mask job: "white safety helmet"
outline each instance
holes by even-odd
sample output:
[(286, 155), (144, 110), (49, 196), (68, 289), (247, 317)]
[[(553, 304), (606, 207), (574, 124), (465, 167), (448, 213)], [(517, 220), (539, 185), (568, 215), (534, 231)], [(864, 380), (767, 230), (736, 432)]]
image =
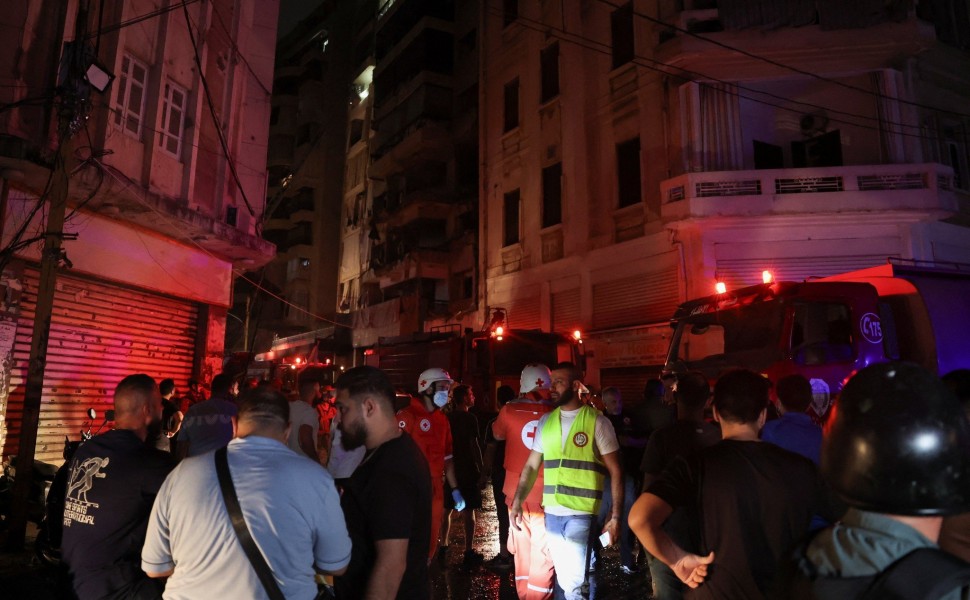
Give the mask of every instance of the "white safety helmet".
[(429, 368), (421, 373), (418, 380), (418, 393), (422, 393), (430, 388), (435, 382), (442, 381), (453, 383), (453, 380), (448, 373), (448, 372), (441, 368)]
[(532, 363), (524, 367), (520, 379), (520, 387), (519, 391), (520, 395), (540, 389), (548, 391), (551, 387), (551, 374), (550, 370), (546, 365), (538, 363)]

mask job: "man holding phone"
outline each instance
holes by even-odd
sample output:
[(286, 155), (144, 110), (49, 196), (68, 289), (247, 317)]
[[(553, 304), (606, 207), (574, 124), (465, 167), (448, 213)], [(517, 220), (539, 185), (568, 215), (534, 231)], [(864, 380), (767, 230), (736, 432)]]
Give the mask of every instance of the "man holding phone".
[(517, 527), (522, 515), (522, 503), (533, 486), (540, 466), (544, 467), (543, 502), (547, 543), (554, 563), (558, 585), (562, 588), (566, 600), (595, 599), (594, 561), (591, 544), (597, 541), (593, 527), (603, 495), (606, 473), (610, 476), (613, 499), (613, 510), (602, 531), (601, 543), (608, 545), (617, 539), (623, 503), (623, 475), (616, 434), (610, 421), (596, 409), (584, 403), (581, 394), (589, 392), (582, 383), (582, 373), (572, 363), (560, 363), (552, 372), (552, 395), (558, 407), (540, 419), (530, 455), (522, 472), (510, 512), (510, 521)]

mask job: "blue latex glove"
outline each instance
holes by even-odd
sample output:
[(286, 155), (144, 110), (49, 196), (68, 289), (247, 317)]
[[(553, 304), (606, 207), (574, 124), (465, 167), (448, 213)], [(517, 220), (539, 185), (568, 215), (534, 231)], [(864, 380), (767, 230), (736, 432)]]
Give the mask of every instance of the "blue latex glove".
[(452, 489), (452, 495), (456, 511), (462, 511), (466, 508), (466, 503), (462, 495), (458, 489)]

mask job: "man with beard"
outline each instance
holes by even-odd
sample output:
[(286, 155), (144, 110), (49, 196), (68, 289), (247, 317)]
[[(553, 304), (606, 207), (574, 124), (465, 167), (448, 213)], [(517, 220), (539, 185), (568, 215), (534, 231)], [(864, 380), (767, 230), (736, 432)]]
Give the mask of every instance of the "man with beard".
[(552, 373), (552, 394), (558, 408), (540, 418), (531, 452), (522, 472), (510, 512), (510, 519), (517, 527), (521, 520), (523, 502), (533, 487), (540, 466), (545, 467), (542, 502), (545, 514), (546, 539), (555, 569), (558, 584), (567, 600), (595, 597), (595, 580), (592, 576), (593, 567), (592, 546), (597, 534), (593, 526), (602, 500), (606, 473), (610, 476), (613, 503), (612, 512), (601, 532), (610, 534), (607, 545), (617, 540), (624, 496), (623, 473), (616, 434), (610, 421), (596, 409), (583, 403), (579, 393), (584, 389), (580, 370), (572, 363), (560, 363)]
[(72, 460), (64, 514), (63, 555), (73, 577), (74, 590), (80, 600), (126, 598), (148, 599), (161, 597), (162, 585), (150, 579), (142, 572), (139, 553), (144, 541), (149, 517), (156, 494), (174, 465), (171, 455), (152, 446), (161, 428), (161, 396), (154, 380), (145, 373), (125, 377), (114, 391), (115, 428), (81, 445)]
[(394, 409), (395, 391), (385, 373), (375, 367), (361, 366), (346, 371), (336, 382), (336, 406), (339, 411), (341, 442), (347, 451), (363, 445), (367, 450), (364, 458), (346, 484), (341, 502), (352, 543), (352, 557), (346, 573), (335, 579), (335, 591), (339, 599), (427, 599), (431, 597), (427, 566), (430, 544), (432, 488), (428, 464), (414, 440), (400, 428)]

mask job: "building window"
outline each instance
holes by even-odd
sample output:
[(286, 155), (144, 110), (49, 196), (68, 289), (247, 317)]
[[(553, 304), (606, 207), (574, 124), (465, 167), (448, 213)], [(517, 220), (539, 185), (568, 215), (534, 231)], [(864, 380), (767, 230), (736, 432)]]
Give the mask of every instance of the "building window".
[(542, 227), (544, 228), (553, 226), (561, 223), (562, 217), (562, 163), (560, 162), (549, 166), (542, 169)]
[(615, 69), (633, 60), (635, 55), (633, 12), (633, 6), (631, 1), (611, 13), (612, 66)]
[(504, 194), (503, 237), (503, 247), (511, 246), (519, 242), (520, 238), (520, 191), (517, 189)]
[(637, 137), (627, 141), (617, 144), (616, 149), (617, 166), (618, 196), (620, 208), (633, 205), (641, 202), (641, 179), (640, 156), (640, 139)]
[(503, 0), (503, 27), (507, 27), (518, 18), (518, 0)]
[(544, 103), (558, 96), (560, 92), (559, 71), (559, 45), (558, 42), (548, 46), (541, 51), (540, 58), (541, 80), (540, 102)]
[(115, 125), (134, 136), (140, 138), (142, 130), (142, 123), (145, 110), (145, 89), (147, 82), (147, 66), (126, 53), (122, 60), (122, 66), (116, 93), (114, 120)]
[(507, 132), (519, 126), (519, 80), (517, 78), (504, 85), (504, 126), (503, 131)]
[(187, 94), (186, 90), (174, 84), (165, 83), (162, 111), (162, 124), (159, 139), (159, 146), (169, 153), (176, 157), (180, 157), (184, 128), (184, 122)]

